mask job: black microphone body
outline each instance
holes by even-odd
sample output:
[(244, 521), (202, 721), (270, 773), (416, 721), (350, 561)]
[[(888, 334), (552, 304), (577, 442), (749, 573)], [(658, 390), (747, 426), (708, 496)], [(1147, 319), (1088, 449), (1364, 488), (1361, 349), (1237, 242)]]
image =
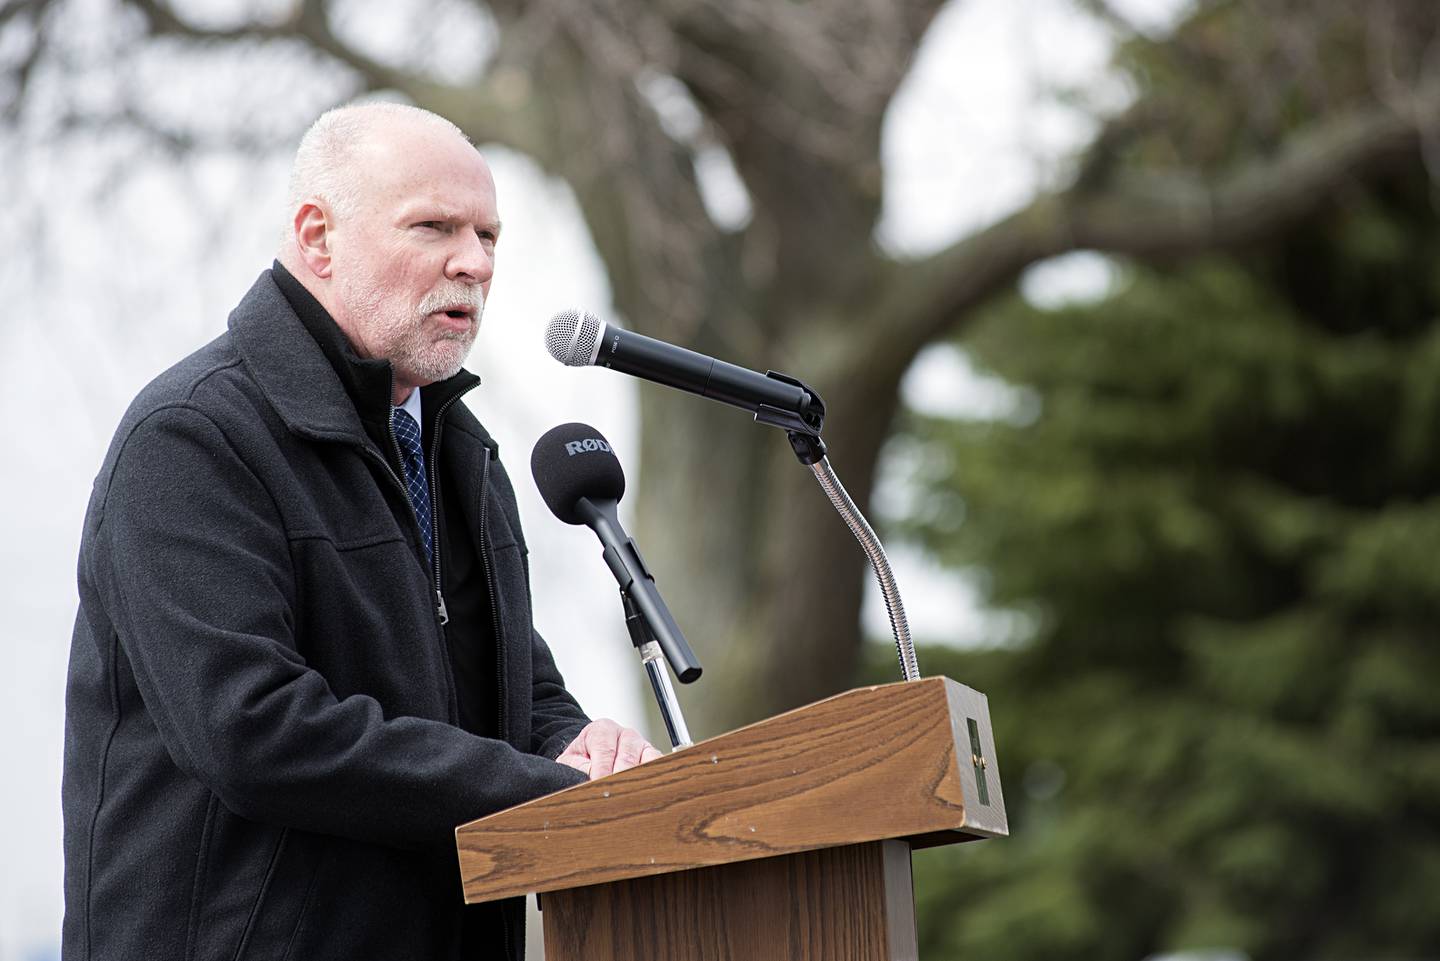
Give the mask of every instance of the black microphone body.
[(673, 388), (696, 394), (754, 412), (762, 405), (796, 413), (803, 413), (810, 404), (810, 394), (799, 387), (773, 379), (763, 374), (666, 342), (606, 324), (594, 365), (616, 370)]
[(823, 414), (823, 405), (810, 389), (783, 375), (761, 373), (607, 323), (591, 313), (572, 310), (557, 313), (546, 327), (546, 345), (551, 355), (567, 366), (601, 366), (738, 407), (761, 417), (765, 413), (782, 413), (806, 423)]
[(531, 459), (532, 474), (543, 499), (556, 517), (566, 523), (589, 526), (601, 540), (604, 559), (624, 595), (631, 599), (679, 679), (686, 684), (700, 677), (701, 667), (662, 598), (634, 540), (626, 533), (618, 517), (618, 502), (625, 489), (624, 473), (607, 440), (589, 425), (570, 423), (551, 429), (536, 442)]
[(603, 558), (624, 594), (632, 600), (682, 683), (690, 683), (699, 678), (702, 669), (657, 589), (653, 578), (643, 560), (633, 539), (625, 532), (618, 518), (618, 505), (615, 500), (595, 501), (582, 497), (576, 504), (575, 511), (596, 534), (603, 546)]

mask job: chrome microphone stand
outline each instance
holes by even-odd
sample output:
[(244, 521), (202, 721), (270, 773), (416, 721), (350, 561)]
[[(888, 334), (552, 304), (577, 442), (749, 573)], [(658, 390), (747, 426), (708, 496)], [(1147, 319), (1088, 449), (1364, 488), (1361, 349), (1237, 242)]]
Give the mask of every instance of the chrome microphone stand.
[(620, 592), (625, 613), (625, 621), (632, 643), (639, 653), (674, 751), (693, 744), (668, 672), (664, 652), (639, 609), (627, 591), (622, 588)]

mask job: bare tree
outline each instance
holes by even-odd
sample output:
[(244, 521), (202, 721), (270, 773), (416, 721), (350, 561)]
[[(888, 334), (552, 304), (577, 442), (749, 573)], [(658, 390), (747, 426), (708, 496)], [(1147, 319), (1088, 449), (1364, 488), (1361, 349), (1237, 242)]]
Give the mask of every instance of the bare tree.
[[(1253, 44), (1217, 50), (1203, 28), (1161, 38), (1143, 36), (1103, 0), (1081, 3), (1177, 72), (1255, 91), (1242, 114), (1222, 121), (1250, 136), (1253, 149), (1207, 151), (1203, 126), (1183, 102), (1146, 96), (1106, 121), (1066, 183), (1041, 192), (1025, 208), (926, 257), (902, 261), (872, 242), (882, 205), (881, 130), (885, 112), (942, 0), (585, 0), (493, 0), (483, 7), (456, 0), (456, 8), (488, 16), (498, 41), (480, 76), (444, 69), (419, 49), (404, 57), (376, 51), (346, 34), (343, 15), (324, 0), (285, 4), (268, 19), (219, 21), (159, 0), (114, 0), (131, 14), (138, 41), (201, 50), (270, 45), (344, 66), (358, 90), (391, 90), (453, 119), (478, 142), (498, 142), (523, 152), (572, 186), (610, 278), (617, 307), (633, 328), (739, 362), (788, 370), (807, 378), (828, 400), (831, 457), (859, 503), (869, 502), (877, 462), (896, 413), (900, 380), (919, 350), (960, 330), (971, 315), (1033, 263), (1086, 248), (1149, 261), (1238, 249), (1293, 225), (1333, 200), (1338, 187), (1416, 153), (1435, 137), (1435, 17), (1422, 2), (1203, 3), (1192, 19), (1247, 16), (1255, 25)], [(708, 733), (829, 694), (853, 683), (860, 642), (859, 606), (866, 569), (854, 543), (780, 435), (717, 405), (654, 394), (642, 394), (641, 535), (674, 609), (691, 625), (712, 678), (695, 692), (696, 730)], [(25, 98), (26, 81), (55, 39), (46, 29), (66, 0), (10, 0), (0, 8), (0, 29), (27, 23), (8, 68), (10, 118)], [(744, 225), (717, 223), (706, 210), (696, 160), (718, 149), (727, 154), (750, 196), (752, 214)], [(1338, 36), (1350, 38), (1362, 68), (1375, 71), (1367, 97), (1330, 82), (1324, 58)], [(145, 125), (182, 147), (184, 138), (153, 117), (122, 112), (120, 122)], [(1190, 145), (1175, 157), (1145, 149), (1159, 140)], [(1293, 94), (1308, 104), (1299, 122), (1284, 98)]]

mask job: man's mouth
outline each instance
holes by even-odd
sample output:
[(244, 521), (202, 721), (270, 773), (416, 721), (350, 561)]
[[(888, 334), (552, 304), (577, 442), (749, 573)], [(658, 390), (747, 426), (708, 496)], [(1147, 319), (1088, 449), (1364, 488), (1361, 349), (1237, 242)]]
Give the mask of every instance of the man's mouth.
[(431, 323), (450, 333), (471, 335), (477, 326), (484, 306), (483, 297), (479, 290), (451, 290), (443, 292), (436, 291), (422, 300), (420, 308)]
[(453, 322), (462, 323), (468, 326), (474, 320), (475, 312), (472, 308), (461, 306), (449, 306), (433, 312), (431, 316), (441, 316)]

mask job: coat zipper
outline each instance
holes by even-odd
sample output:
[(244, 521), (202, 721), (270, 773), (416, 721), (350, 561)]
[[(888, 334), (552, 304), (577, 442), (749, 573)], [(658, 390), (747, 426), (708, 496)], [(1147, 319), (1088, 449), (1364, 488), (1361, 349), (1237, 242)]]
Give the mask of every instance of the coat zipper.
[[(438, 551), (439, 538), (435, 528), (435, 508), (433, 472), (427, 464), (427, 471), (430, 475), (432, 495), (432, 551), (434, 575), (436, 579), (437, 606), (431, 608), (437, 622), (437, 631), (441, 643), (442, 665), (453, 722), (458, 722), (457, 694), (444, 626), (448, 621), (443, 598), (438, 588), (440, 573)], [(413, 521), (414, 513), (407, 487), (389, 462), (368, 446), (361, 445), (361, 451), (366, 456), (379, 461), (399, 490)], [(397, 463), (404, 463), (391, 419), (388, 426), (387, 435)], [(461, 394), (445, 402), (437, 416), (434, 434), (438, 438), (440, 431), (440, 416)], [(486, 464), (488, 468), (488, 447)]]
[(436, 463), (444, 416), (450, 407), (462, 397), (462, 392), (450, 398), (441, 406), (435, 417), (431, 447), (427, 461), (427, 468), (432, 514), (432, 550), (433, 574), (438, 614), (442, 627), (449, 622), (448, 612), (442, 589), (440, 557), (440, 535), (439, 528), (441, 516), (440, 501), (440, 489), (436, 479)]
[[(398, 489), (406, 505), (410, 507), (408, 488), (396, 473), (393, 468), (378, 451), (366, 446), (360, 446), (362, 456), (379, 463)], [(449, 660), (448, 644), (441, 621), (438, 631), (440, 637), (446, 682), (452, 709), (456, 699), (455, 685)], [(397, 446), (392, 430), (390, 434), (392, 445)], [(413, 522), (414, 513), (412, 508), (409, 512)], [(438, 611), (432, 607), (432, 614), (438, 615)]]

